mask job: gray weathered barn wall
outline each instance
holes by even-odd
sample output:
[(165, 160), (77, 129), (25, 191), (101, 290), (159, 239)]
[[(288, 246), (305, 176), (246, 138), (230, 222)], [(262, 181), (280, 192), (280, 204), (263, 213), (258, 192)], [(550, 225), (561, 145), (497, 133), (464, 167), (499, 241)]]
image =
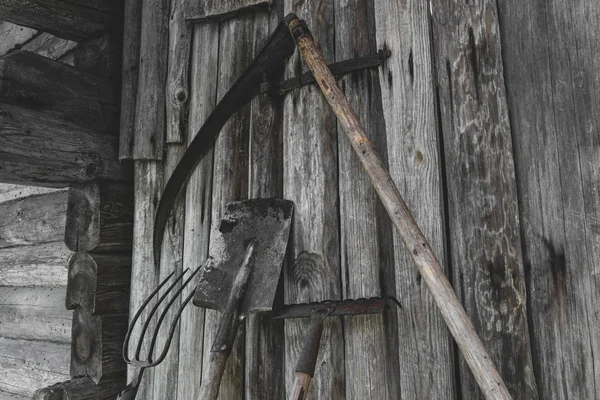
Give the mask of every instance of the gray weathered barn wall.
[[(136, 213), (132, 297), (132, 311), (168, 271), (200, 265), (209, 253), (210, 231), (216, 227), (224, 205), (229, 201), (261, 196), (282, 196), (296, 202), (296, 212), (281, 297), (285, 303), (386, 295), (395, 295), (404, 307), (379, 316), (328, 319), (309, 398), (474, 399), (483, 397), (444, 325), (428, 291), (418, 275), (320, 92), (313, 86), (303, 87), (274, 100), (263, 94), (233, 117), (189, 181), (185, 197), (181, 195), (164, 243), (161, 272), (152, 271), (152, 226), (157, 199), (178, 157), (219, 100), (252, 59), (282, 16), (292, 11), (306, 19), (328, 62), (345, 60), (386, 48), (393, 54), (379, 69), (353, 73), (339, 80), (438, 257), (515, 399), (600, 399), (600, 270), (600, 145), (598, 97), (600, 85), (600, 3), (561, 0), (520, 2), (500, 0), (450, 1), (337, 0), (332, 2), (275, 0), (268, 11), (254, 9), (221, 22), (183, 22), (191, 1), (153, 1), (141, 10), (130, 8), (132, 34), (124, 40), (142, 55), (138, 83), (123, 106), (131, 132), (120, 156), (136, 160)], [(222, 386), (221, 399), (281, 399), (290, 389), (294, 367), (308, 321), (273, 322), (266, 317), (252, 317), (240, 332)], [(195, 399), (218, 317), (217, 313), (189, 307), (185, 312), (171, 354), (161, 366), (145, 374), (140, 394), (144, 399)], [(166, 124), (147, 128), (149, 114), (165, 107)], [(293, 76), (302, 65), (296, 53), (281, 76)], [(131, 52), (132, 66), (140, 62)], [(164, 38), (167, 23), (172, 36)]]

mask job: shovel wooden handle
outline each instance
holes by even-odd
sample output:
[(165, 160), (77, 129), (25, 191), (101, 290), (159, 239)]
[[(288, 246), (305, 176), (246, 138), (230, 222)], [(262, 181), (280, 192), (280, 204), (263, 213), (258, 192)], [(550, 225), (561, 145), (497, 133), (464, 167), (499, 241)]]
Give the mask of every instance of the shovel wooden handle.
[(502, 400), (511, 399), (511, 395), (494, 365), (489, 354), (485, 348), (429, 245), (372, 144), (367, 137), (363, 127), (345, 96), (338, 86), (305, 24), (295, 17), (285, 19), (297, 44), (302, 57), (312, 72), (320, 88), (340, 123), (357, 155), (371, 180), (386, 210), (395, 226), (420, 273), (429, 288), (448, 327), (477, 381), (486, 399)]

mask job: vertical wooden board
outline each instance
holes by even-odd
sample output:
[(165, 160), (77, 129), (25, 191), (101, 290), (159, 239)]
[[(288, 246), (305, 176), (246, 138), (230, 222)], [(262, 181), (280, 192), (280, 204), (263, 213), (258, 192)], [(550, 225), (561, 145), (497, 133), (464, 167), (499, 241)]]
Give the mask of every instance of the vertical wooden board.
[[(282, 115), (282, 98), (271, 98), (264, 93), (251, 101), (250, 126), (249, 198), (282, 197), (283, 172)], [(248, 315), (246, 326), (246, 354), (245, 399), (272, 400), (285, 398), (284, 376), (284, 355), (282, 351), (284, 344), (284, 321), (271, 319), (270, 315)], [(283, 10), (281, 1), (277, 1), (270, 14), (260, 13), (255, 14), (253, 38), (254, 56), (258, 53), (280, 21)], [(281, 286), (275, 303), (283, 304), (283, 290)], [(277, 79), (284, 75), (282, 67)]]
[[(294, 228), (291, 233), (292, 259), (285, 272), (285, 303), (299, 303), (341, 298), (340, 275), (337, 137), (336, 120), (317, 86), (308, 86), (287, 95), (284, 101), (284, 133), (283, 137), (284, 159), (284, 197), (295, 202)], [(345, 399), (344, 345), (341, 319), (336, 317), (326, 320), (314, 378), (307, 396), (316, 399)], [(334, 58), (334, 11), (332, 2), (307, 1), (300, 3), (293, 1), (285, 1), (285, 13), (294, 12), (308, 24), (327, 61), (332, 62)], [(286, 362), (286, 390), (288, 394), (292, 387), (296, 363), (310, 322), (290, 320), (285, 322), (286, 342), (285, 352)], [(288, 75), (292, 75), (301, 69), (301, 61), (297, 52), (289, 61)]]
[(181, 143), (185, 141), (188, 125), (189, 101), (190, 96), (189, 73), (189, 68), (193, 26), (190, 22), (185, 20), (185, 11), (192, 2), (184, 0), (172, 0), (169, 21), (169, 46), (168, 69), (166, 96), (166, 114), (167, 120), (166, 143)]
[[(378, 213), (379, 201), (370, 181), (339, 124), (338, 135), (341, 269), (343, 298), (360, 298), (384, 295), (381, 277), (394, 278), (389, 261), (383, 254), (393, 248), (392, 235), (382, 237), (379, 233), (390, 232), (389, 218), (379, 219)], [(383, 315), (371, 316), (353, 316), (344, 318), (345, 368), (347, 377), (346, 382), (346, 398), (399, 398), (398, 365), (396, 350), (396, 338), (387, 339)], [(373, 53), (375, 49), (375, 27), (373, 2), (355, 1), (335, 2), (335, 61), (341, 61)], [(382, 111), (381, 94), (377, 71), (365, 70), (344, 77), (339, 84), (365, 127), (367, 133), (379, 152), (385, 154), (386, 137)]]
[[(375, 2), (376, 29), (378, 48), (388, 48), (392, 54), (379, 72), (386, 132), (390, 174), (439, 260), (445, 265), (441, 171), (436, 121), (432, 57), (431, 52), (429, 12), (427, 2), (417, 1), (399, 2), (386, 0)], [(398, 313), (398, 348), (400, 363), (400, 389), (402, 399), (451, 398), (455, 391), (451, 342), (449, 333), (429, 291), (422, 281), (399, 236), (394, 229), (395, 277), (396, 293), (403, 307)]]
[[(239, 110), (225, 125), (215, 143), (214, 152), (211, 226), (211, 236), (217, 231), (225, 205), (232, 201), (245, 199), (248, 195), (248, 152), (249, 130), (249, 105)], [(229, 89), (234, 82), (252, 60), (252, 46), (243, 38), (252, 38), (253, 24), (253, 15), (247, 15), (221, 23), (219, 43), (219, 64), (217, 97), (221, 98)], [(219, 399), (243, 399), (244, 373), (244, 346), (245, 342), (244, 325), (242, 324), (238, 332), (232, 353), (229, 357), (221, 385)], [(221, 314), (214, 310), (207, 310), (205, 320), (204, 345), (204, 368), (207, 368), (211, 347)]]
[[(163, 183), (162, 178), (162, 163), (155, 161), (146, 161), (140, 160), (134, 162), (134, 224), (131, 284), (130, 307), (130, 319), (136, 313), (142, 303), (158, 284), (159, 272), (155, 270), (152, 247), (152, 240), (155, 212), (158, 204)], [(145, 371), (138, 393), (138, 398), (150, 398), (154, 374), (154, 370), (150, 368)], [(132, 335), (131, 349), (135, 349), (141, 330), (141, 324), (137, 323)], [(143, 313), (140, 319), (144, 320), (147, 313)], [(141, 351), (147, 351), (147, 342)], [(134, 369), (130, 369), (129, 380)], [(149, 329), (154, 329), (151, 325)]]
[(600, 5), (594, 2), (557, 0), (548, 2), (535, 1), (525, 4), (499, 1), (505, 73), (516, 163), (525, 268), (527, 273), (528, 301), (534, 363), (540, 399), (600, 398), (600, 365), (600, 316), (597, 303), (600, 293), (600, 231), (599, 227), (600, 215), (600, 143), (598, 114), (600, 81), (598, 53), (600, 49)]
[[(455, 288), (487, 349), (515, 399), (537, 399), (538, 395), (533, 370), (526, 312), (526, 295), (519, 226), (516, 186), (502, 63), (496, 1), (478, 0), (471, 4), (459, 4), (455, 1), (442, 1), (433, 6), (433, 27), (439, 87), (439, 101), (448, 194), (448, 212), (451, 259)], [(462, 395), (467, 398), (483, 398), (465, 360), (461, 356), (459, 368)]]
[[(190, 75), (192, 84), (190, 88), (190, 106), (187, 139), (190, 143), (214, 107), (216, 100), (218, 64), (214, 60), (218, 60), (219, 24), (199, 24), (194, 26)], [(213, 150), (210, 150), (200, 162), (190, 177), (186, 191), (186, 199), (183, 258), (183, 268), (193, 269), (204, 263), (208, 255), (211, 218)], [(177, 392), (177, 399), (195, 399), (199, 392), (202, 376), (202, 359), (204, 343), (204, 309), (189, 305), (182, 314), (180, 326), (179, 373)], [(190, 292), (184, 291), (184, 296)]]
[(169, 0), (144, 0), (141, 12), (141, 31), (139, 64), (134, 129), (133, 158), (140, 159), (161, 160), (163, 156), (165, 136), (166, 84), (168, 61), (168, 34)]

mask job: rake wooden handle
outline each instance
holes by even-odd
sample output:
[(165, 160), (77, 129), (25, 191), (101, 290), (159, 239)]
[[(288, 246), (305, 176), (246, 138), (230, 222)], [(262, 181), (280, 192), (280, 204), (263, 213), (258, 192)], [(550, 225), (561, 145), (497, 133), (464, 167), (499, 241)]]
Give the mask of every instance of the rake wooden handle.
[(302, 57), (312, 72), (321, 90), (336, 116), (376, 190), (386, 210), (395, 226), (420, 273), (430, 290), (445, 321), (486, 398), (496, 400), (506, 400), (512, 398), (505, 384), (496, 369), (489, 354), (477, 334), (471, 322), (443, 271), (427, 240), (421, 231), (371, 142), (367, 137), (363, 127), (345, 96), (338, 86), (305, 24), (295, 17), (287, 20), (289, 29), (297, 44)]

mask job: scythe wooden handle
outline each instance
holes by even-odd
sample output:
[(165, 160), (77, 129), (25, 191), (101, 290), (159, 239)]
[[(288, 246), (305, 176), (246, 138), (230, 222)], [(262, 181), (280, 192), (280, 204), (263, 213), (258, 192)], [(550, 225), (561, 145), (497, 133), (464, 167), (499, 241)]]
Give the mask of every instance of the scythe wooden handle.
[(367, 137), (364, 129), (344, 94), (338, 86), (305, 24), (294, 16), (287, 16), (286, 21), (297, 44), (302, 57), (312, 72), (322, 92), (338, 119), (375, 188), (377, 193), (396, 228), (420, 273), (429, 288), (448, 327), (477, 381), (486, 399), (502, 400), (513, 399), (493, 363), (489, 354), (485, 348), (429, 245), (372, 144)]

